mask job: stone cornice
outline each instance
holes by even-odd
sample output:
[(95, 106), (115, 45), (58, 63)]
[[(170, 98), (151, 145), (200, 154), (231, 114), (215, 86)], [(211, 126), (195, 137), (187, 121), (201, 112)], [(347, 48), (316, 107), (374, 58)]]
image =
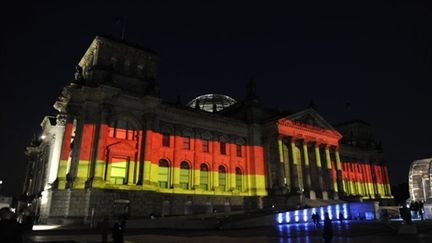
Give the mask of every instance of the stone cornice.
[(294, 137), (296, 138), (305, 139), (309, 141), (316, 141), (317, 143), (330, 144), (328, 145), (338, 146), (338, 142), (342, 137), (341, 135), (334, 131), (306, 124), (298, 123), (286, 118), (282, 118), (277, 121), (278, 130), (280, 134)]

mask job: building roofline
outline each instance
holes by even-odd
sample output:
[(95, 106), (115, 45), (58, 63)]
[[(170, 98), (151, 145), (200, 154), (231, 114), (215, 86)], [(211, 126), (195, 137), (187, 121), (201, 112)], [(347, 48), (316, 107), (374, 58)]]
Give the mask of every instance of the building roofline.
[(355, 120), (351, 120), (340, 123), (333, 125), (334, 127), (338, 127), (350, 124), (359, 123), (369, 126), (371, 126), (371, 124), (365, 121), (358, 119), (353, 119)]
[(143, 47), (136, 43), (127, 41), (126, 40), (122, 40), (116, 37), (110, 35), (104, 34), (100, 34), (102, 35), (97, 35), (95, 39), (99, 38), (102, 39), (107, 39), (110, 41), (111, 41), (124, 45), (148, 52), (155, 55), (158, 55), (158, 52), (152, 49)]

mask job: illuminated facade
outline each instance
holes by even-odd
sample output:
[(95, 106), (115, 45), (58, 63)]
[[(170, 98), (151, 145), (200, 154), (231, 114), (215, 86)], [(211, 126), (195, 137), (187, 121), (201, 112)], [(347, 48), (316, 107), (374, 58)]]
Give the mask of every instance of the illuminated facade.
[(250, 82), (247, 88), (247, 96), (240, 102), (227, 96), (214, 94), (200, 96), (185, 105), (163, 101), (160, 97), (156, 76), (157, 55), (152, 51), (104, 37), (96, 37), (79, 63), (74, 81), (65, 88), (54, 106), (59, 114), (44, 119), (42, 138), (28, 147), (29, 166), (24, 191), (28, 195), (39, 195), (34, 201), (42, 220), (76, 220), (88, 222), (93, 217), (100, 218), (104, 215), (110, 215), (119, 201), (126, 202), (131, 215), (135, 217), (143, 217), (151, 214), (173, 215), (244, 209), (261, 208), (276, 204), (286, 208), (294, 205), (287, 200), (280, 204), (281, 199), (302, 195), (311, 200), (343, 199), (353, 195), (362, 198), (391, 198), (386, 165), (374, 164), (363, 156), (362, 161), (345, 160), (341, 144), (342, 134), (329, 124), (312, 108), (295, 113), (286, 113), (263, 107), (256, 96), (254, 84)]
[(432, 186), (430, 182), (432, 174), (432, 157), (427, 159), (423, 159), (414, 161), (410, 166), (409, 177), (409, 188), (410, 196), (409, 201), (426, 201), (430, 203), (432, 200)]

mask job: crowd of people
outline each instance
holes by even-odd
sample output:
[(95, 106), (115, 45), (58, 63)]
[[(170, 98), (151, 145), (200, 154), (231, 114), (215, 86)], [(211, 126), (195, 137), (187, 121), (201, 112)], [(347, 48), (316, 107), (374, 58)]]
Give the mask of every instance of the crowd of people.
[(423, 219), (423, 207), (424, 203), (421, 201), (414, 201), (410, 203), (410, 209), (413, 215), (414, 216), (418, 218), (419, 216), (422, 221)]
[(424, 212), (423, 205), (424, 203), (421, 201), (413, 201), (409, 204), (409, 208), (405, 205), (401, 205), (403, 206), (399, 209), (400, 215), (400, 216), (404, 221), (405, 223), (410, 224), (412, 223), (412, 218), (419, 218), (422, 220), (424, 219), (424, 215), (423, 217)]
[[(331, 220), (328, 213), (325, 213), (324, 216), (324, 224), (322, 232), (323, 235), (322, 236), (324, 240), (324, 242), (328, 243), (331, 242), (331, 241), (333, 237), (333, 228), (331, 222)], [(320, 218), (321, 220), (319, 213), (312, 213), (311, 217), (314, 224), (318, 227), (320, 226)]]

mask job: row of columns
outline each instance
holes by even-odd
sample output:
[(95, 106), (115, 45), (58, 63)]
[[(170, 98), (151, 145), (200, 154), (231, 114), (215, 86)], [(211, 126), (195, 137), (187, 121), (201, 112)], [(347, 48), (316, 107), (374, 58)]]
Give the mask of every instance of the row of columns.
[[(325, 144), (300, 138), (290, 137), (278, 137), (278, 143), (280, 167), (279, 180), (279, 187), (286, 188), (292, 192), (300, 193), (304, 193), (311, 198), (320, 197), (324, 199), (328, 198), (329, 194), (334, 198), (338, 198), (338, 192), (341, 192), (343, 187), (342, 182), (342, 169), (340, 161), (338, 147), (333, 145)], [(336, 164), (332, 163), (332, 156), (333, 157)], [(333, 170), (337, 172), (333, 176)]]

